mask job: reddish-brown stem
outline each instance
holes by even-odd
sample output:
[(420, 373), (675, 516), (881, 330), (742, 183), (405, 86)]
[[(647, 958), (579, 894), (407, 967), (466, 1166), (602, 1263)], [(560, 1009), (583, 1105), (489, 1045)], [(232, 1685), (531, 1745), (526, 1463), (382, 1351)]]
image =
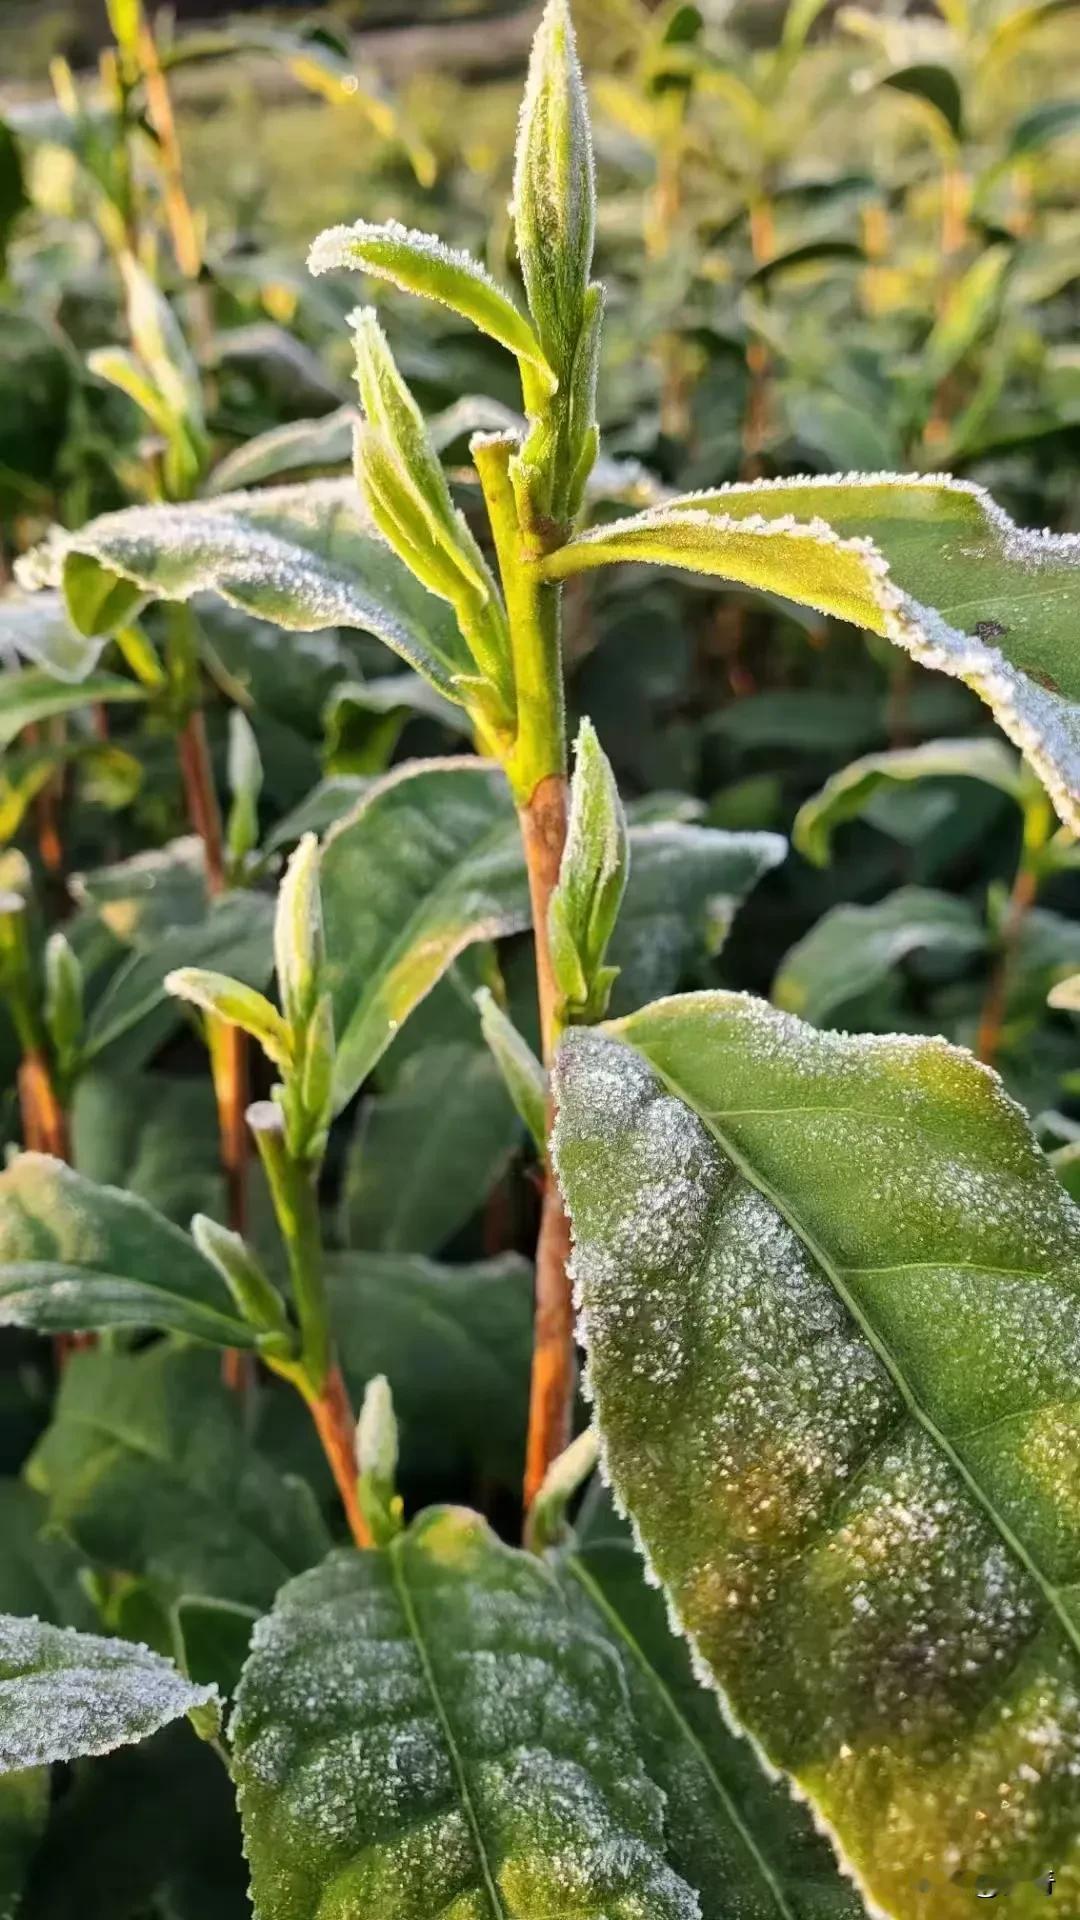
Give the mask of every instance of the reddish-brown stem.
[(374, 1545), (371, 1533), (360, 1507), (357, 1482), (358, 1476), (355, 1442), (355, 1420), (346, 1385), (337, 1363), (330, 1367), (319, 1393), (305, 1394), (324, 1453), (333, 1474), (355, 1544), (361, 1549)]
[(18, 1072), (18, 1088), (23, 1131), (26, 1146), (30, 1149), (49, 1154), (66, 1161), (70, 1159), (70, 1144), (67, 1117), (54, 1085), (47, 1056), (39, 1046), (25, 1050)]
[(977, 1058), (985, 1064), (993, 1064), (1000, 1047), (1005, 1014), (1010, 968), (1024, 921), (1037, 896), (1039, 877), (1035, 867), (1025, 864), (1018, 872), (1011, 891), (1002, 927), (998, 953), (980, 1015), (976, 1046)]
[(213, 894), (221, 893), (225, 884), (224, 850), (221, 817), (216, 795), (202, 710), (195, 708), (186, 719), (178, 739), (179, 764), (189, 818), (204, 847), (208, 890)]
[[(526, 1509), (531, 1505), (552, 1463), (570, 1440), (574, 1385), (573, 1310), (569, 1275), (570, 1229), (550, 1162), (545, 1165), (541, 1223), (536, 1255), (534, 1332), (524, 1494)], [(558, 1036), (558, 995), (548, 937), (548, 912), (559, 871), (567, 830), (567, 787), (564, 779), (552, 774), (541, 780), (519, 815), (530, 889), (544, 1058), (549, 1066)]]

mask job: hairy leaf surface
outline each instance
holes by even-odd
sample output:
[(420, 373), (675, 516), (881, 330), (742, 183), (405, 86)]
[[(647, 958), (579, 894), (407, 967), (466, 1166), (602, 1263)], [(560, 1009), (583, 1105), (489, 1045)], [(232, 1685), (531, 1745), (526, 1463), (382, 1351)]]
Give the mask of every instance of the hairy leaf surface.
[(1080, 667), (1073, 638), (1080, 587), (1080, 536), (1022, 531), (976, 484), (937, 476), (853, 475), (738, 484), (676, 499), (668, 505), (582, 534), (544, 562), (552, 579), (621, 560), (675, 565), (781, 594), (890, 638), (925, 665), (964, 681), (990, 706), (1000, 726), (1038, 772), (1066, 824), (1080, 830)]
[(88, 1180), (58, 1160), (39, 1153), (21, 1153), (0, 1176), (0, 1322), (54, 1332), (125, 1326), (165, 1328), (220, 1345), (252, 1346), (254, 1330), (238, 1318), (218, 1273), (198, 1252), (190, 1238), (135, 1195)]
[(994, 1074), (942, 1041), (821, 1034), (747, 996), (712, 992), (659, 1003), (603, 1031), (568, 1035), (558, 1063), (557, 1161), (573, 1222), (590, 1375), (611, 1477), (701, 1664), (770, 1761), (795, 1777), (876, 1906), (901, 1920), (960, 1920), (978, 1872), (1027, 1882), (1054, 1866), (1066, 1906), (1080, 1890), (1080, 1514), (1074, 1493), (1080, 1461), (1077, 1397), (1080, 1218)]
[(205, 1708), (216, 1699), (215, 1688), (195, 1686), (169, 1662), (143, 1646), (53, 1626), (34, 1619), (0, 1614), (0, 1774), (111, 1751), (118, 1746), (143, 1739), (184, 1714)]
[[(85, 633), (105, 632), (130, 613), (133, 596), (185, 601), (200, 592), (215, 592), (229, 604), (293, 631), (312, 632), (331, 627), (355, 628), (374, 634), (454, 698), (454, 675), (469, 672), (471, 663), (448, 608), (415, 581), (366, 520), (352, 478), (222, 496), (209, 501), (130, 508), (95, 519), (76, 533), (60, 535), (23, 570), (28, 580), (62, 585), (76, 628)], [(117, 583), (128, 583), (128, 594), (116, 596)]]
[(234, 1763), (256, 1907), (262, 1920), (306, 1920), (318, 1914), (454, 1915), (466, 1920), (578, 1920), (590, 1913), (616, 1920), (696, 1920), (697, 1897), (664, 1861), (662, 1798), (641, 1766), (619, 1668), (604, 1640), (576, 1628), (553, 1577), (538, 1561), (503, 1546), (476, 1515), (450, 1508), (428, 1512), (384, 1552), (342, 1553), (286, 1589), (256, 1632), (233, 1719)]

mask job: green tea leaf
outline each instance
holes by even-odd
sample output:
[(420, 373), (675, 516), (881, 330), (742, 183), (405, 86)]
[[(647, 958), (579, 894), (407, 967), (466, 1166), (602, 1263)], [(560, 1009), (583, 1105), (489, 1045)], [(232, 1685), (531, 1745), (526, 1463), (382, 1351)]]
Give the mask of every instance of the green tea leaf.
[(326, 743), (323, 763), (331, 774), (375, 775), (385, 772), (405, 725), (413, 718), (430, 721), (457, 734), (469, 731), (466, 716), (415, 673), (387, 674), (364, 682), (350, 680), (335, 688), (325, 712)]
[(573, 1920), (590, 1911), (617, 1919), (690, 1920), (698, 1911), (695, 1893), (664, 1862), (662, 1799), (640, 1764), (615, 1660), (601, 1637), (575, 1630), (559, 1588), (537, 1560), (502, 1546), (478, 1517), (459, 1509), (431, 1510), (381, 1552), (340, 1554), (286, 1590), (260, 1628), (239, 1689), (234, 1728), (234, 1769), (256, 1904), (262, 1920), (301, 1920), (329, 1901), (343, 1912), (374, 1912), (458, 1913), (482, 1920)]
[(124, 1188), (179, 1226), (186, 1227), (195, 1212), (221, 1212), (224, 1197), (213, 1092), (208, 1078), (149, 1074), (118, 1075), (95, 1071), (80, 1074), (74, 1091), (71, 1114), (72, 1162), (80, 1174), (97, 1184)]
[[(64, 533), (38, 555), (28, 577), (36, 584), (63, 585), (72, 619), (81, 633), (106, 633), (130, 616), (133, 596), (187, 601), (196, 593), (215, 592), (228, 603), (292, 631), (315, 632), (339, 626), (373, 633), (454, 699), (456, 675), (470, 673), (471, 662), (450, 611), (409, 575), (364, 516), (353, 480), (315, 482), (176, 505), (133, 507), (91, 521), (76, 533)], [(99, 697), (84, 683), (86, 698)]]
[(1058, 138), (1074, 133), (1080, 126), (1080, 101), (1074, 98), (1044, 101), (1020, 117), (1012, 129), (1008, 145), (1008, 158), (1015, 159), (1037, 152)]
[(0, 672), (0, 747), (7, 747), (26, 726), (66, 713), (83, 710), (92, 702), (109, 703), (142, 701), (145, 697), (144, 690), (134, 682), (106, 673), (89, 674), (78, 682), (56, 680), (49, 669), (26, 667)]
[(437, 1252), (480, 1207), (507, 1166), (521, 1136), (515, 1113), (498, 1068), (487, 1051), (465, 1043), (423, 1048), (407, 1060), (389, 1092), (378, 1095), (364, 1108), (346, 1166), (345, 1215), (350, 1245), (384, 1251)]
[(731, 832), (690, 822), (656, 821), (630, 827), (630, 873), (620, 915), (608, 949), (608, 962), (619, 969), (611, 1000), (615, 1011), (628, 1011), (647, 1000), (675, 990), (701, 970), (702, 962), (720, 953), (738, 907), (757, 884), (786, 857), (787, 844), (781, 835), (765, 832)]
[(772, 998), (776, 1006), (821, 1026), (839, 1009), (887, 980), (905, 958), (921, 950), (963, 959), (981, 951), (986, 943), (986, 933), (971, 904), (941, 891), (906, 886), (872, 905), (840, 905), (829, 910), (783, 957), (773, 983)]
[(547, 1075), (542, 1064), (488, 988), (481, 988), (474, 996), (479, 1014), (483, 1036), (498, 1067), (518, 1115), (528, 1129), (534, 1145), (542, 1156), (546, 1150)]
[(670, 1864), (699, 1892), (702, 1920), (727, 1920), (732, 1911), (746, 1920), (861, 1920), (864, 1910), (853, 1888), (839, 1873), (829, 1849), (782, 1783), (768, 1782), (748, 1744), (730, 1731), (710, 1694), (697, 1681), (686, 1645), (672, 1634), (661, 1595), (646, 1583), (640, 1559), (629, 1541), (612, 1541), (570, 1551), (557, 1562), (560, 1579), (583, 1623), (609, 1640), (622, 1662), (638, 1733), (638, 1746), (651, 1777), (667, 1795), (667, 1853)]
[(47, 1498), (50, 1522), (104, 1570), (122, 1570), (150, 1582), (166, 1599), (195, 1594), (263, 1608), (284, 1581), (322, 1557), (329, 1543), (308, 1488), (282, 1477), (246, 1437), (239, 1401), (221, 1382), (218, 1355), (161, 1344), (134, 1355), (103, 1350), (75, 1353), (65, 1368), (51, 1423), (31, 1456), (26, 1473), (32, 1485)]
[(975, 484), (932, 475), (903, 477), (866, 475), (769, 481), (685, 496), (669, 505), (580, 535), (541, 564), (549, 579), (622, 560), (679, 566), (774, 592), (887, 636), (925, 665), (965, 682), (989, 705), (1004, 732), (1030, 760), (1066, 824), (1080, 831), (1080, 672), (1073, 643), (1073, 611), (1080, 586), (1080, 538), (1023, 531)]
[(588, 105), (578, 59), (572, 21), (567, 0), (548, 0), (533, 43), (515, 154), (513, 214), (520, 263), (530, 307), (548, 361), (560, 381), (568, 381), (585, 316), (585, 297), (590, 281), (595, 225), (595, 181)]
[(419, 1256), (355, 1252), (328, 1256), (327, 1284), (332, 1318), (350, 1391), (357, 1401), (371, 1375), (384, 1373), (392, 1387), (401, 1436), (402, 1477), (410, 1483), (455, 1489), (467, 1475), (517, 1492), (522, 1472), (532, 1336), (533, 1302), (532, 1272), (527, 1263), (512, 1255), (473, 1264), (441, 1264)]
[(927, 62), (898, 68), (883, 77), (883, 84), (917, 99), (931, 110), (933, 116), (941, 121), (954, 142), (963, 138), (963, 103), (958, 81), (950, 69), (942, 65)]
[(986, 738), (929, 741), (917, 746), (863, 756), (832, 776), (821, 789), (801, 806), (792, 827), (792, 842), (800, 853), (819, 867), (829, 864), (833, 835), (838, 825), (862, 815), (875, 794), (891, 784), (954, 778), (972, 778), (1004, 792), (1019, 803), (1024, 791), (1018, 760), (999, 742)]
[(0, 1612), (34, 1616), (59, 1626), (94, 1627), (97, 1616), (80, 1580), (81, 1560), (68, 1543), (46, 1532), (46, 1507), (40, 1496), (20, 1480), (0, 1479), (0, 1535), (4, 1542), (4, 1554), (0, 1564)]
[(134, 1195), (94, 1184), (58, 1161), (37, 1153), (22, 1153), (0, 1176), (0, 1323), (53, 1332), (124, 1326), (166, 1328), (221, 1345), (251, 1346), (253, 1332), (236, 1314), (216, 1271), (199, 1255), (189, 1238)]
[(556, 381), (532, 326), (481, 265), (467, 253), (446, 247), (435, 235), (407, 229), (394, 220), (381, 225), (360, 220), (351, 226), (343, 225), (326, 230), (316, 239), (309, 253), (308, 268), (316, 275), (343, 268), (359, 269), (407, 291), (437, 301), (463, 317), (537, 370), (550, 390)]
[(327, 951), (326, 982), (333, 994), (337, 1048), (335, 1106), (344, 1107), (383, 1053), (401, 1024), (470, 943), (523, 929), (529, 924), (528, 893), (516, 822), (503, 774), (488, 763), (466, 758), (407, 763), (371, 786), (353, 811), (330, 830), (322, 859), (322, 889)]
[(567, 834), (557, 882), (549, 907), (549, 928), (553, 966), (561, 997), (573, 1017), (596, 1018), (606, 1013), (613, 975), (603, 964), (626, 888), (629, 859), (627, 826), (614, 775), (590, 721), (581, 722), (576, 744)]
[(1080, 1270), (1080, 1216), (994, 1075), (942, 1041), (822, 1034), (746, 996), (710, 992), (660, 1003), (602, 1032), (572, 1031), (557, 1060), (556, 1161), (572, 1217), (591, 1385), (611, 1477), (701, 1665), (770, 1761), (792, 1775), (872, 1903), (902, 1920), (960, 1920), (972, 1897), (950, 1878), (956, 1870), (1023, 1881), (1055, 1864), (1062, 1898), (1080, 1884), (1077, 1679), (1080, 1644), (1070, 1597), (1080, 1550), (1072, 1488), (1080, 1454), (1073, 1327)]
[(143, 1739), (183, 1715), (211, 1708), (217, 1698), (215, 1688), (193, 1686), (169, 1661), (132, 1642), (109, 1639), (4, 1614), (0, 1618), (0, 1774), (106, 1752)]

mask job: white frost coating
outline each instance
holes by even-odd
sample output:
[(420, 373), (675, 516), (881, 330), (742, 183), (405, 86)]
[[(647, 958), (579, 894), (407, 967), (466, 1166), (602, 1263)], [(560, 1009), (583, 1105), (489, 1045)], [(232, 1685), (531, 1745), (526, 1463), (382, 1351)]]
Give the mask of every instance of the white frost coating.
[(192, 1710), (208, 1706), (219, 1698), (214, 1686), (194, 1686), (170, 1662), (139, 1644), (58, 1628), (32, 1618), (0, 1615), (0, 1773), (109, 1752), (119, 1746), (139, 1741)]
[(1005, 558), (1030, 570), (1058, 561), (1080, 565), (1080, 533), (1035, 532), (1018, 527), (982, 486), (973, 482), (928, 474), (859, 473), (787, 477), (755, 483), (737, 483), (675, 496), (661, 507), (584, 532), (572, 544), (575, 549), (599, 547), (622, 534), (680, 529), (802, 538), (863, 559), (887, 636), (925, 666), (966, 683), (989, 705), (1006, 736), (1022, 751), (1046, 787), (1063, 822), (1080, 833), (1080, 705), (1049, 689), (1015, 666), (989, 640), (962, 631), (897, 586), (884, 555), (868, 537), (839, 535), (822, 517), (800, 522), (789, 514), (773, 520), (759, 514), (739, 517), (708, 511), (701, 502), (756, 498), (794, 490), (872, 489), (891, 487), (965, 496), (975, 502), (986, 525), (999, 537)]
[(357, 824), (376, 802), (397, 786), (432, 772), (479, 776), (488, 784), (497, 785), (506, 781), (499, 763), (485, 760), (474, 755), (446, 755), (403, 761), (372, 781), (349, 812), (331, 824), (323, 840), (324, 849), (341, 834)]
[[(455, 676), (469, 667), (467, 654), (455, 660), (456, 630), (442, 607), (406, 572), (365, 513), (351, 477), (247, 491), (196, 502), (130, 508), (99, 517), (74, 534), (54, 528), (46, 543), (23, 558), (19, 579), (30, 588), (60, 585), (66, 556), (82, 553), (153, 596), (185, 602), (201, 592), (214, 592), (228, 604), (294, 631), (314, 632), (333, 627), (352, 627), (375, 634), (436, 684), (450, 699), (461, 699)], [(370, 542), (370, 579), (365, 577), (365, 542)], [(318, 551), (324, 538), (330, 553)]]
[(465, 250), (451, 248), (432, 233), (409, 228), (394, 219), (379, 224), (360, 220), (350, 224), (342, 223), (320, 233), (309, 248), (308, 270), (315, 276), (339, 269), (360, 267), (387, 278), (406, 291), (412, 290), (412, 281), (401, 277), (383, 260), (372, 266), (358, 250), (367, 242), (387, 242), (398, 244), (436, 264), (454, 269), (504, 298), (508, 298), (484, 266)]
[(104, 640), (88, 640), (72, 627), (61, 598), (55, 593), (26, 594), (10, 590), (0, 597), (0, 647), (9, 646), (26, 659), (45, 668), (52, 677), (68, 684), (79, 684), (96, 665), (104, 645)]

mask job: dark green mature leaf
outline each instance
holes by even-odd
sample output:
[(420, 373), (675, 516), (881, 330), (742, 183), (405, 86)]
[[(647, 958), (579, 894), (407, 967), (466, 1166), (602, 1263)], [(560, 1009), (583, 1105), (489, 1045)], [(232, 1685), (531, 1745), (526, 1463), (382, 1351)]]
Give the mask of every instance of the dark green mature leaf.
[(187, 1226), (195, 1213), (220, 1214), (223, 1193), (216, 1110), (210, 1078), (183, 1078), (157, 1074), (110, 1075), (92, 1072), (80, 1076), (73, 1096), (71, 1120), (73, 1166), (87, 1179), (129, 1191), (179, 1226)]
[(905, 958), (921, 950), (962, 959), (980, 951), (986, 944), (986, 933), (971, 904), (942, 891), (907, 886), (872, 905), (841, 905), (829, 910), (784, 957), (773, 981), (772, 998), (777, 1006), (820, 1026), (841, 1007), (887, 980)]
[(213, 1688), (192, 1685), (171, 1663), (146, 1648), (127, 1642), (60, 1628), (30, 1618), (2, 1615), (0, 1619), (0, 1774), (114, 1750), (118, 1746), (141, 1740), (183, 1715), (209, 1708), (217, 1697)]
[(788, 845), (781, 835), (765, 832), (730, 832), (689, 822), (659, 821), (630, 828), (630, 873), (620, 915), (608, 949), (608, 963), (621, 969), (612, 993), (613, 1012), (628, 1010), (683, 984), (693, 968), (721, 951), (738, 906), (765, 875), (784, 859)]
[(0, 1774), (0, 1913), (8, 1920), (14, 1920), (19, 1911), (26, 1878), (47, 1822), (50, 1796), (49, 1770), (46, 1766)]
[(955, 1869), (1024, 1881), (1054, 1865), (1067, 1903), (1080, 1885), (1080, 1639), (1075, 1602), (1080, 1549), (1074, 1488), (1080, 1457), (1076, 1391), (1080, 1218), (994, 1075), (941, 1041), (822, 1034), (745, 996), (712, 992), (660, 1003), (602, 1032), (568, 1035), (557, 1066), (559, 1172), (572, 1214), (591, 1380), (611, 1476), (701, 1663), (772, 1762), (790, 1773), (833, 1833), (868, 1897), (899, 1920), (960, 1920), (971, 1896), (949, 1880)]
[(664, 1861), (663, 1799), (643, 1771), (616, 1659), (602, 1638), (576, 1628), (553, 1577), (537, 1560), (504, 1547), (476, 1515), (448, 1508), (427, 1513), (383, 1552), (340, 1554), (286, 1589), (256, 1634), (233, 1721), (234, 1765), (255, 1901), (262, 1920), (306, 1920), (318, 1913), (461, 1915), (463, 1920), (577, 1920), (590, 1913), (616, 1920), (694, 1920), (697, 1897)]
[(45, 1533), (47, 1514), (42, 1498), (21, 1481), (0, 1478), (0, 1536), (4, 1550), (0, 1562), (0, 1612), (35, 1616), (57, 1625), (89, 1628), (97, 1624), (97, 1616), (79, 1580), (81, 1560), (68, 1543)]
[(325, 714), (326, 743), (323, 763), (332, 774), (369, 775), (385, 771), (405, 725), (413, 717), (433, 721), (456, 734), (469, 733), (468, 722), (460, 707), (451, 704), (416, 673), (386, 674), (366, 682), (351, 680), (335, 688)]
[(130, 508), (98, 518), (74, 534), (63, 534), (24, 571), (29, 584), (62, 585), (75, 625), (84, 633), (106, 632), (127, 617), (138, 598), (185, 600), (200, 592), (216, 592), (229, 604), (293, 631), (313, 632), (332, 627), (356, 628), (376, 635), (453, 698), (456, 675), (472, 668), (449, 609), (415, 581), (366, 520), (352, 479), (291, 486), (185, 504)]
[(250, 892), (236, 892), (212, 904), (203, 922), (163, 930), (117, 969), (89, 1014), (84, 1045), (84, 1060), (120, 1073), (138, 1068), (175, 1027), (181, 1017), (179, 1003), (165, 992), (166, 974), (185, 966), (202, 966), (229, 973), (251, 987), (263, 988), (271, 972), (273, 904), (267, 897)]
[(999, 741), (987, 738), (928, 741), (919, 745), (865, 756), (837, 772), (799, 810), (792, 828), (792, 843), (803, 856), (821, 867), (828, 863), (835, 827), (864, 813), (875, 794), (892, 783), (959, 778), (974, 779), (995, 787), (1020, 803), (1024, 790), (1018, 760)]
[(147, 1920), (148, 1915), (168, 1915), (171, 1920), (251, 1920), (234, 1792), (219, 1756), (182, 1726), (164, 1731), (142, 1745), (79, 1764), (65, 1792), (54, 1801), (45, 1838), (33, 1865), (22, 1920)]
[(163, 933), (182, 925), (195, 925), (205, 920), (209, 906), (204, 847), (197, 835), (189, 834), (108, 865), (71, 876), (71, 892), (80, 903), (96, 912), (119, 942), (138, 948), (152, 948)]
[(190, 1238), (134, 1195), (89, 1181), (60, 1161), (38, 1153), (22, 1153), (0, 1175), (0, 1324), (20, 1325), (51, 1333), (122, 1326), (166, 1328), (221, 1345), (252, 1346), (255, 1331), (237, 1316), (219, 1274), (198, 1252)]
[(584, 533), (546, 560), (544, 570), (552, 578), (619, 561), (641, 561), (681, 567), (781, 594), (888, 637), (925, 665), (965, 682), (990, 706), (1001, 728), (1030, 760), (1066, 824), (1080, 831), (1080, 670), (1073, 631), (1080, 588), (1080, 535), (1034, 534), (1017, 527), (980, 486), (935, 475), (905, 477), (872, 475), (825, 476), (737, 485), (677, 499), (668, 505)]
[(748, 1744), (727, 1728), (713, 1696), (696, 1680), (686, 1646), (672, 1634), (661, 1595), (646, 1584), (640, 1558), (629, 1541), (611, 1541), (572, 1551), (559, 1560), (559, 1574), (572, 1605), (577, 1594), (582, 1622), (611, 1641), (623, 1664), (638, 1733), (638, 1744), (651, 1778), (667, 1795), (666, 1825), (668, 1861), (700, 1894), (702, 1920), (837, 1920), (858, 1920), (865, 1910), (850, 1884), (841, 1877), (829, 1850), (783, 1785), (768, 1782)]
[(528, 891), (517, 826), (504, 777), (499, 769), (480, 760), (463, 758), (407, 763), (371, 786), (354, 810), (331, 830), (322, 856), (321, 881), (326, 933), (327, 983), (333, 995), (337, 1048), (335, 1104), (343, 1107), (386, 1049), (399, 1026), (469, 944), (525, 928), (529, 923)]
[(357, 1404), (368, 1380), (380, 1372), (390, 1381), (399, 1425), (402, 1479), (450, 1487), (468, 1472), (517, 1491), (522, 1471), (532, 1337), (533, 1285), (530, 1265), (512, 1254), (474, 1264), (446, 1265), (418, 1256), (363, 1253), (331, 1255), (328, 1262), (328, 1292), (345, 1374)]
[(26, 726), (75, 710), (82, 710), (91, 702), (108, 703), (142, 701), (145, 697), (144, 690), (135, 682), (107, 673), (90, 674), (77, 683), (56, 679), (51, 671), (36, 666), (0, 671), (0, 747), (7, 747)]
[(963, 134), (963, 103), (958, 81), (951, 70), (939, 64), (923, 63), (899, 68), (884, 76), (882, 84), (916, 98), (931, 108), (941, 118), (953, 139), (959, 141)]
[(465, 1043), (423, 1048), (408, 1059), (389, 1091), (376, 1097), (364, 1109), (346, 1168), (345, 1213), (349, 1243), (356, 1248), (435, 1253), (480, 1207), (520, 1142), (521, 1129), (498, 1067), (487, 1050)]
[(50, 1520), (103, 1569), (120, 1569), (150, 1581), (168, 1598), (191, 1594), (265, 1607), (283, 1582), (323, 1555), (328, 1542), (307, 1488), (282, 1478), (246, 1439), (238, 1400), (221, 1383), (218, 1356), (161, 1344), (137, 1355), (99, 1351), (75, 1354), (65, 1369), (52, 1422), (27, 1465), (28, 1480), (47, 1497)]

